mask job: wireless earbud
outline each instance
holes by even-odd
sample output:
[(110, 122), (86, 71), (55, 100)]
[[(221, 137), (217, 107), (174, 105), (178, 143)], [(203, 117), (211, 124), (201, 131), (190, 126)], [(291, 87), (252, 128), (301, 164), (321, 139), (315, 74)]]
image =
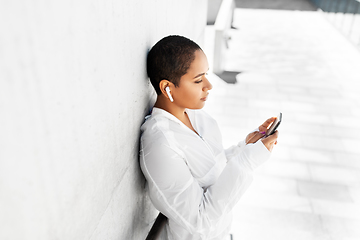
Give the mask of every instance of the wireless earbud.
[(170, 89), (168, 85), (165, 89), (166, 92), (171, 102), (173, 102), (173, 99), (171, 94), (170, 93)]

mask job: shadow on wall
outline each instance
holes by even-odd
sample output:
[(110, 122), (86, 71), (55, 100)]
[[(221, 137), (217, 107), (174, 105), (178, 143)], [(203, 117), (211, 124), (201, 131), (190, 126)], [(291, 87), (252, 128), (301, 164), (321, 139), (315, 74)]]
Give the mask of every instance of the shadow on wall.
[(227, 83), (234, 84), (237, 82), (236, 76), (242, 72), (230, 71), (224, 71), (220, 73), (215, 74)]
[(263, 9), (269, 9), (284, 10), (288, 10), (309, 11), (316, 11), (317, 9), (310, 1), (306, 0), (235, 0), (236, 6), (238, 8), (242, 8)]

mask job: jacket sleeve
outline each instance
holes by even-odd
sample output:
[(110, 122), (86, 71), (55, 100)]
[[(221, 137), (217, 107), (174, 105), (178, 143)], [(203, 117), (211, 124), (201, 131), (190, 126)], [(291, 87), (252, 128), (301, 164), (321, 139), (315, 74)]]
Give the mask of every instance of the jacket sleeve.
[[(193, 177), (182, 156), (169, 145), (167, 143), (159, 144), (148, 144), (145, 147), (142, 142), (140, 161), (142, 170), (149, 183), (150, 197), (155, 207), (170, 219), (180, 225), (192, 234), (200, 237), (205, 240), (209, 234), (214, 231), (223, 216), (227, 215), (238, 201), (252, 181), (252, 170), (258, 165), (269, 157), (270, 153), (260, 140), (254, 144), (246, 145), (243, 150), (231, 156), (216, 182), (211, 186), (204, 190)], [(219, 157), (226, 157), (224, 150)]]
[(225, 150), (225, 154), (227, 159), (230, 159), (236, 156), (237, 155), (239, 155), (242, 150), (243, 150), (246, 145), (245, 138), (242, 142), (241, 140), (237, 145), (234, 145), (226, 149)]
[[(226, 149), (225, 148), (225, 152), (227, 159), (233, 158), (235, 156), (240, 154), (240, 152), (246, 148), (249, 148), (250, 144), (248, 147), (246, 144), (246, 137), (245, 139), (241, 141), (236, 145), (234, 145)], [(256, 131), (259, 131), (259, 128), (257, 128), (252, 131), (252, 132), (248, 133), (250, 134)]]

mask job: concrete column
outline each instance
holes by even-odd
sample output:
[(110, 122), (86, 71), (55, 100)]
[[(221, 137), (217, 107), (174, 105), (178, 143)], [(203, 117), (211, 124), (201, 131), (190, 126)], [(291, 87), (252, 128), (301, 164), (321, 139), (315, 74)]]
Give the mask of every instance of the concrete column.
[(144, 239), (157, 213), (145, 193), (145, 182), (138, 165), (139, 128), (154, 99), (155, 94), (146, 76), (145, 61), (147, 52), (152, 45), (164, 36), (171, 34), (184, 35), (202, 44), (206, 19), (206, 0), (106, 1), (87, 0), (31, 1), (1, 1), (0, 16), (0, 224), (0, 239), (4, 240), (97, 239)]

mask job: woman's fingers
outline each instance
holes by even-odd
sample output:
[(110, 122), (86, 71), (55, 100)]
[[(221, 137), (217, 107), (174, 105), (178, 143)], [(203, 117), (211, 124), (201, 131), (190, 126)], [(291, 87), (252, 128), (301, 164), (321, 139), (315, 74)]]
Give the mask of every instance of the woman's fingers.
[(268, 119), (260, 126), (259, 127), (259, 131), (256, 131), (249, 134), (248, 135), (246, 138), (246, 144), (253, 143), (257, 142), (261, 138), (263, 142), (269, 151), (272, 151), (273, 148), (277, 143), (278, 132), (277, 131), (273, 134), (263, 139), (262, 139), (264, 136), (270, 125), (275, 121), (276, 117), (272, 117)]
[(277, 144), (277, 140), (279, 133), (278, 131), (275, 131), (275, 133), (263, 139), (262, 140), (263, 143), (267, 149), (271, 152), (274, 146), (275, 145)]
[(259, 127), (259, 131), (262, 132), (266, 132), (269, 126), (275, 121), (276, 117), (272, 117), (268, 119), (260, 126)]
[(247, 136), (246, 140), (246, 144), (258, 142), (257, 141), (260, 139), (265, 135), (259, 132), (260, 131), (256, 131), (251, 133)]
[(255, 131), (256, 132), (251, 132), (251, 133), (247, 135), (246, 140), (246, 144), (248, 144), (250, 140), (251, 139), (252, 139), (257, 132)]

